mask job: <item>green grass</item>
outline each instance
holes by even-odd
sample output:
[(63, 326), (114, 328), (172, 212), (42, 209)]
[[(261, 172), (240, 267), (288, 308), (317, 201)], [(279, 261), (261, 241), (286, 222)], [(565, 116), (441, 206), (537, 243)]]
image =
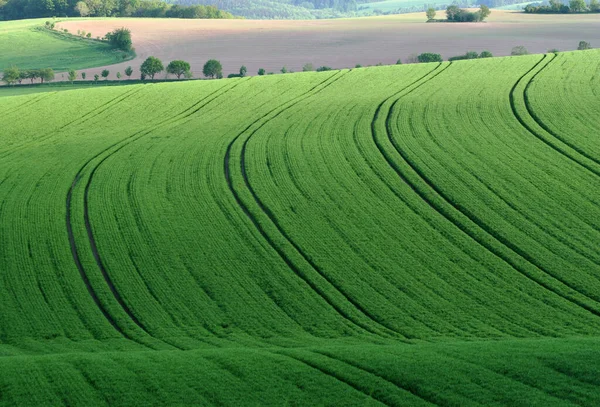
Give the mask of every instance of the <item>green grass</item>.
[(578, 52), (220, 80), (101, 87), (0, 98), (0, 276), (0, 405), (595, 405), (600, 402), (597, 366), (600, 361), (600, 197), (599, 81), (599, 51)]
[[(57, 71), (65, 71), (69, 69), (81, 69), (112, 64), (123, 61), (122, 52), (114, 50), (106, 43), (94, 40), (79, 38), (72, 35), (67, 35), (42, 29), (47, 19), (35, 19), (4, 22), (0, 22), (0, 70), (12, 66), (16, 66), (22, 69), (52, 68)], [(107, 33), (93, 33), (93, 37), (102, 36)]]

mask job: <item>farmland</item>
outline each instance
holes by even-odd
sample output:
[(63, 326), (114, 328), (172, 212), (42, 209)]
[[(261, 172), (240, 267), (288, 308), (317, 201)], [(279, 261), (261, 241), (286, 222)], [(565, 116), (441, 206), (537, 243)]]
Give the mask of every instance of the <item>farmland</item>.
[[(55, 32), (39, 29), (44, 25), (46, 18), (36, 20), (27, 20), (0, 22), (0, 70), (13, 66), (17, 66), (23, 69), (36, 68), (52, 68), (58, 71), (65, 71), (69, 69), (80, 69), (107, 65), (122, 61), (120, 53), (115, 51), (106, 43), (62, 35)], [(96, 32), (97, 36), (104, 36), (105, 32)]]
[(599, 405), (598, 367), (600, 360), (600, 124), (599, 50), (564, 53), (191, 82), (102, 87), (0, 98), (0, 351), (0, 406), (24, 405)]
[[(530, 15), (494, 10), (485, 24), (427, 24), (424, 13), (347, 19), (299, 21), (263, 20), (185, 20), (163, 19), (71, 19), (58, 25), (72, 32), (79, 30), (102, 34), (123, 26), (131, 29), (137, 58), (132, 61), (109, 66), (110, 79), (130, 65), (135, 69), (134, 76), (139, 79), (139, 66), (149, 56), (155, 56), (167, 63), (175, 58), (190, 61), (195, 78), (202, 77), (202, 66), (208, 59), (215, 58), (223, 64), (224, 74), (237, 73), (241, 65), (248, 67), (248, 74), (255, 75), (260, 67), (277, 74), (282, 67), (299, 72), (304, 64), (311, 63), (316, 67), (324, 65), (339, 69), (352, 68), (358, 65), (395, 64), (398, 58), (405, 62), (411, 55), (426, 52), (440, 53), (445, 59), (471, 51), (490, 50), (496, 57), (509, 55), (513, 46), (524, 45), (532, 53), (543, 53), (551, 49), (574, 50), (582, 39), (596, 47), (600, 42), (600, 19), (595, 15)], [(87, 70), (89, 79), (101, 72), (103, 68)], [(440, 10), (438, 18), (444, 17)]]

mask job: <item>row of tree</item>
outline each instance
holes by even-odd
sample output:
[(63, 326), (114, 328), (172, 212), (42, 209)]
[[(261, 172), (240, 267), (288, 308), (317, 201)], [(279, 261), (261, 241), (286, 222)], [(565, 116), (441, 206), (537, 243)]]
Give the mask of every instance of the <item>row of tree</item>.
[(41, 83), (52, 81), (55, 77), (54, 71), (50, 68), (41, 69), (37, 69), (21, 70), (16, 67), (11, 67), (4, 70), (2, 80), (9, 85), (12, 85), (17, 83), (21, 84), (24, 80), (30, 80), (33, 84), (37, 79), (41, 79)]
[(188, 6), (174, 5), (162, 0), (0, 0), (0, 20), (8, 20), (57, 16), (61, 17), (76, 16), (85, 17), (89, 16), (100, 17), (110, 16), (121, 17), (147, 17), (222, 19), (233, 18), (233, 15), (212, 5), (192, 5)]
[(584, 13), (600, 13), (600, 4), (599, 0), (590, 0), (589, 6), (584, 0), (570, 0), (568, 5), (556, 0), (550, 0), (548, 5), (544, 5), (540, 4), (536, 5), (531, 4), (526, 6), (524, 9), (525, 13), (552, 14)]

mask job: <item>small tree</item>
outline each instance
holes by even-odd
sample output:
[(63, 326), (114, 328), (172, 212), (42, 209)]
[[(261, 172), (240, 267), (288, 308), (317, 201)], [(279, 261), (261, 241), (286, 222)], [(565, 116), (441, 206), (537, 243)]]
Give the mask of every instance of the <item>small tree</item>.
[(460, 14), (461, 10), (457, 5), (451, 5), (447, 7), (446, 12), (447, 20), (451, 21), (455, 21), (459, 14)]
[(87, 73), (83, 72), (81, 74), (82, 79), (85, 80), (86, 78), (86, 74)]
[(522, 46), (517, 46), (513, 47), (511, 51), (511, 55), (514, 56), (528, 55), (529, 53), (525, 46), (524, 46), (520, 45)]
[(94, 77), (94, 82), (97, 83), (99, 79), (100, 78), (98, 74), (95, 74)]
[(242, 65), (240, 68), (239, 72), (239, 76), (241, 77), (245, 77), (247, 72), (247, 70), (246, 66)]
[(356, 63), (355, 68), (362, 68), (362, 65), (361, 64), (357, 64)]
[(419, 63), (438, 62), (442, 62), (443, 60), (440, 54), (432, 53), (421, 53), (423, 54), (418, 55), (417, 59)]
[(124, 72), (126, 76), (130, 79), (131, 75), (133, 74), (133, 70), (131, 66), (128, 66), (125, 70)]
[(280, 71), (283, 75), (284, 74), (288, 72), (287, 68), (284, 66), (283, 66)]
[(92, 34), (88, 32), (86, 35), (86, 38), (90, 39), (92, 36)]
[(218, 60), (212, 59), (206, 62), (203, 68), (203, 73), (205, 77), (214, 78), (222, 78), (222, 66), (221, 64)]
[(585, 50), (592, 49), (591, 44), (588, 42), (584, 41), (580, 41), (578, 45), (577, 51), (578, 50)]
[(89, 7), (87, 5), (84, 1), (81, 1), (77, 2), (74, 8), (77, 13), (82, 17), (87, 17), (90, 13)]
[(307, 63), (303, 66), (302, 71), (305, 72), (314, 71), (314, 67), (312, 63)]
[(169, 63), (166, 69), (167, 73), (169, 74), (173, 74), (177, 76), (177, 79), (180, 79), (183, 74), (185, 76), (186, 73), (190, 72), (190, 65), (188, 62), (181, 60), (174, 60)]
[(493, 57), (492, 53), (490, 51), (484, 50), (479, 54), (479, 58), (488, 58)]
[(14, 66), (4, 70), (2, 79), (6, 84), (11, 85), (12, 85), (19, 81), (20, 77), (20, 72), (18, 68)]
[(117, 80), (118, 78), (119, 82), (122, 76), (120, 72), (117, 72), (116, 74)]
[(40, 78), (42, 83), (44, 83), (44, 81), (49, 82), (53, 80), (54, 80), (55, 76), (53, 69), (49, 68), (47, 68), (39, 71)]
[(74, 70), (72, 69), (68, 71), (68, 77), (70, 82), (73, 83), (77, 76), (77, 72)]
[(101, 76), (106, 80), (108, 79), (109, 74), (109, 70), (106, 70), (106, 69), (101, 72)]
[(261, 76), (265, 75), (266, 72), (265, 69), (261, 68), (258, 71), (258, 75)]
[(129, 29), (122, 27), (124, 28), (115, 29), (114, 31), (107, 33), (105, 37), (110, 44), (114, 47), (122, 50), (127, 52), (131, 51), (132, 47), (131, 32)]
[(436, 15), (436, 11), (434, 8), (430, 7), (431, 8), (428, 8), (426, 12), (426, 16), (428, 21), (434, 20)]
[(150, 56), (143, 62), (140, 68), (141, 73), (144, 80), (148, 76), (153, 80), (155, 75), (163, 71), (164, 67), (161, 61), (157, 57)]
[(402, 63), (401, 59), (398, 59), (396, 63), (396, 65), (402, 65)]
[(480, 15), (480, 20), (482, 21), (490, 15), (491, 13), (490, 8), (489, 10), (488, 6), (482, 4), (480, 7), (479, 13)]

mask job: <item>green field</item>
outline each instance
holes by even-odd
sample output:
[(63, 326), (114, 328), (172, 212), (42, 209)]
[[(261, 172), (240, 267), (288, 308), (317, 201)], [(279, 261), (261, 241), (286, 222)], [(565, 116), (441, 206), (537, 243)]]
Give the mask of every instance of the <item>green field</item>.
[[(109, 44), (93, 40), (79, 38), (75, 36), (65, 35), (41, 29), (48, 19), (35, 19), (33, 20), (24, 20), (0, 22), (0, 71), (11, 66), (16, 66), (22, 69), (52, 68), (57, 71), (66, 71), (70, 69), (80, 69), (108, 65), (123, 61), (122, 52), (113, 50)], [(98, 36), (102, 37), (107, 33), (92, 33), (94, 38)]]
[(105, 87), (0, 98), (0, 406), (181, 405), (482, 405), (600, 405), (600, 121), (600, 50), (563, 53), (208, 81)]

